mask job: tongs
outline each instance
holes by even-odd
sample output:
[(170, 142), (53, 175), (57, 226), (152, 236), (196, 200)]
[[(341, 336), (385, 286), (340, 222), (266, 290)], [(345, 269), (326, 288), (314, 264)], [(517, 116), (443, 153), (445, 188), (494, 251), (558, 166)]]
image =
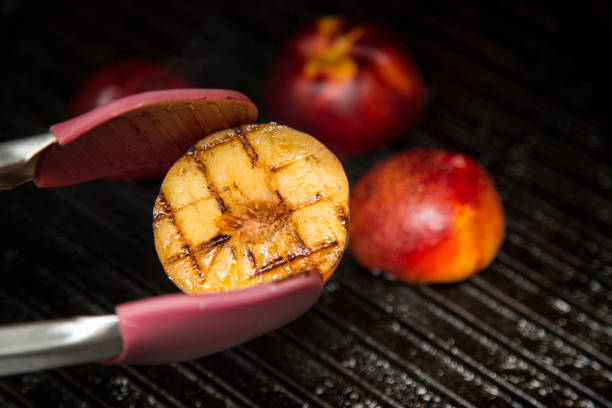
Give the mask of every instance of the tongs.
[(75, 184), (103, 177), (122, 175), (137, 170), (166, 169), (198, 140), (216, 131), (256, 121), (258, 108), (245, 96), (235, 91), (203, 89), (181, 89), (140, 93), (116, 100), (70, 120), (51, 126), (48, 133), (21, 139), (0, 143), (0, 189), (11, 189), (20, 184), (33, 180), (38, 187), (57, 187)]
[[(287, 324), (308, 310), (320, 296), (323, 285), (320, 272), (308, 271), (290, 278), (236, 291), (202, 295), (168, 294), (117, 305), (113, 315), (91, 316), (0, 326), (0, 376), (88, 362), (101, 362), (105, 364), (165, 364), (195, 359), (232, 347)], [(235, 91), (195, 89), (148, 92), (130, 96), (109, 103), (68, 121), (51, 126), (49, 133), (18, 140), (0, 143), (0, 189), (10, 189), (31, 180), (39, 187), (60, 187), (108, 176), (116, 176), (142, 170), (167, 168), (198, 140), (215, 131), (254, 122), (257, 117), (257, 109), (247, 97)]]

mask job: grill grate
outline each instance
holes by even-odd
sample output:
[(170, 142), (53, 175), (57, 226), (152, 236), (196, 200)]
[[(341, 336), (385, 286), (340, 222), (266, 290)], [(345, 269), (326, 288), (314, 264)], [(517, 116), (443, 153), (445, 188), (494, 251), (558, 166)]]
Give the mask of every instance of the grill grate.
[[(602, 108), (597, 50), (591, 43), (610, 9), (595, 4), (581, 11), (535, 6), (527, 2), (476, 2), (468, 7), (449, 1), (356, 3), (342, 0), (285, 6), (281, 1), (258, 7), (226, 2), (212, 7), (184, 0), (164, 9), (142, 0), (126, 3), (39, 5), (36, 11), (19, 2), (9, 2), (0, 9), (5, 29), (19, 32), (18, 39), (6, 44), (5, 85), (0, 92), (0, 135), (8, 139), (44, 131), (48, 125), (62, 120), (71, 93), (92, 69), (119, 57), (137, 55), (160, 59), (200, 81), (200, 86), (238, 89), (259, 103), (270, 64), (287, 34), (303, 21), (329, 12), (358, 14), (383, 21), (413, 49), (425, 72), (432, 98), (427, 120), (393, 149), (344, 161), (351, 182), (393, 150), (418, 145), (462, 151), (480, 160), (491, 173), (501, 191), (508, 219), (508, 235), (498, 259), (484, 273), (458, 285), (416, 287), (389, 281), (365, 272), (348, 254), (313, 310), (292, 324), (234, 349), (192, 362), (154, 367), (84, 365), (0, 379), (0, 407), (54, 406), (251, 407), (358, 406), (493, 407), (612, 406), (612, 236), (612, 179), (606, 135), (610, 125)], [(160, 184), (97, 181), (73, 187), (42, 191), (26, 185), (2, 196), (0, 323), (112, 312), (117, 303), (176, 290), (165, 277), (152, 248), (151, 207)]]

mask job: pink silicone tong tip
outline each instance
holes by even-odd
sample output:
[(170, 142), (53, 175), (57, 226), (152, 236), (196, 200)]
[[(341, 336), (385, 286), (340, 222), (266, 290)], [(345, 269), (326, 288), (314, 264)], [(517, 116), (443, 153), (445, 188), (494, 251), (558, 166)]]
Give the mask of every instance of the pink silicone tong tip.
[(105, 363), (112, 364), (126, 363), (151, 365), (184, 361), (205, 356), (237, 345), (287, 324), (308, 310), (320, 296), (323, 286), (320, 273), (311, 271), (284, 280), (267, 283), (259, 286), (235, 291), (191, 296), (182, 294), (160, 296), (119, 305), (116, 309), (123, 341), (123, 348), (120, 355)]
[(244, 95), (236, 91), (207, 89), (179, 89), (145, 92), (118, 99), (77, 117), (52, 126), (51, 131), (58, 142), (45, 151), (39, 163), (35, 182), (38, 187), (56, 187), (74, 184), (110, 175), (131, 174), (158, 169), (161, 174), (190, 147), (197, 141), (216, 131), (256, 121), (258, 112), (254, 104)]

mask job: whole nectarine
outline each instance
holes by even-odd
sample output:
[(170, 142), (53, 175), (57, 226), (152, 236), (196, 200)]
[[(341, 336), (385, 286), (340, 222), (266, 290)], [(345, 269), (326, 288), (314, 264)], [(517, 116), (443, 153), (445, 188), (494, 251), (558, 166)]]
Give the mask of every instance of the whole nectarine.
[(266, 91), (266, 112), (271, 119), (311, 133), (334, 151), (341, 154), (365, 152), (378, 148), (398, 138), (422, 116), (425, 103), (425, 88), (419, 69), (401, 42), (390, 32), (373, 24), (346, 18), (334, 17), (323, 17), (308, 25), (288, 42), (283, 53), (274, 67)]
[(358, 261), (366, 267), (390, 273), (408, 282), (435, 283), (455, 282), (466, 278), (478, 272), (490, 264), (496, 255), (503, 240), (505, 228), (503, 208), (495, 186), (485, 170), (475, 161), (467, 156), (438, 150), (412, 149), (388, 158), (371, 169), (357, 184), (351, 193), (350, 204), (352, 216), (350, 228), (350, 246)]

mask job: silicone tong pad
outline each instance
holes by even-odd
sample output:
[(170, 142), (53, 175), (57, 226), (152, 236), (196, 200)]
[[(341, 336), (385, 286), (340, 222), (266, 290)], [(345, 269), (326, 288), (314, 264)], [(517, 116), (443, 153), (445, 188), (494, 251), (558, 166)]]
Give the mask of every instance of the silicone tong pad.
[(216, 131), (256, 121), (258, 112), (254, 104), (244, 95), (235, 91), (202, 89), (182, 89), (140, 93), (116, 100), (70, 120), (52, 126), (50, 130), (58, 141), (45, 151), (39, 163), (35, 182), (38, 187), (58, 187), (131, 171), (159, 168), (165, 171), (197, 141)]
[(320, 296), (323, 286), (320, 273), (315, 270), (291, 278), (237, 291), (200, 295), (166, 295), (123, 304), (116, 307), (123, 344), (122, 352), (115, 358), (104, 363), (110, 364), (122, 363), (151, 365), (184, 361), (208, 355), (232, 347), (287, 324), (308, 310)]

